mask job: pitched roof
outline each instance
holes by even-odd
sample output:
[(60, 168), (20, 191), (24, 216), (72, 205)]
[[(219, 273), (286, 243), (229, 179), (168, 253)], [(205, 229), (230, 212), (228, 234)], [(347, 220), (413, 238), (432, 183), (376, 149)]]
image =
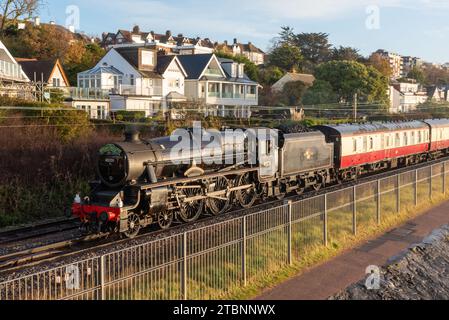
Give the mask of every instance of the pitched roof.
[(175, 58), (177, 56), (172, 55), (169, 55), (165, 56), (159, 56), (157, 59), (157, 69), (158, 73), (162, 74), (165, 73), (165, 72), (171, 63)]
[(205, 69), (208, 65), (214, 54), (197, 54), (195, 55), (179, 55), (178, 58), (185, 70), (188, 75), (186, 79), (192, 80), (193, 79), (199, 79), (201, 75)]
[(49, 82), (54, 69), (58, 63), (58, 61), (41, 61), (29, 59), (20, 59), (16, 59), (30, 80), (34, 80), (36, 78), (37, 82), (41, 80), (42, 75), (44, 82)]

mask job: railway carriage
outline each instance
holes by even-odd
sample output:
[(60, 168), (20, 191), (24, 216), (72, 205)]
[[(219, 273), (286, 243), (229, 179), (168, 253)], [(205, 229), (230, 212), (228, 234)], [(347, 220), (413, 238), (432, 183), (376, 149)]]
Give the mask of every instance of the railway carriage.
[(331, 126), (322, 126), (316, 127), (326, 135), (330, 142), (334, 143), (335, 151), (335, 166), (338, 171), (342, 180), (349, 180), (353, 179), (364, 172), (371, 172), (420, 162), (425, 158), (429, 150), (430, 138), (430, 129), (428, 124), (418, 121), (410, 121), (412, 122), (388, 123), (376, 123), (354, 124)]
[(430, 153), (438, 153), (445, 152), (446, 154), (449, 147), (449, 119), (436, 119), (434, 120), (427, 120), (423, 121), (430, 127)]

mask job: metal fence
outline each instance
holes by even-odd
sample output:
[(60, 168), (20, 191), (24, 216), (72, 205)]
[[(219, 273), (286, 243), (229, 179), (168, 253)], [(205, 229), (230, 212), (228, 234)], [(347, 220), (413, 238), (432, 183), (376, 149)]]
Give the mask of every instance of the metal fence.
[(289, 202), (282, 206), (147, 243), (20, 278), (0, 283), (0, 300), (58, 299), (75, 300), (129, 300), (141, 300), (219, 299), (242, 287), (261, 279), (289, 265), (302, 261), (307, 254), (333, 244), (368, 228), (373, 228), (387, 219), (396, 217), (402, 208), (413, 208), (432, 197), (446, 193), (448, 162), (441, 163), (296, 202)]

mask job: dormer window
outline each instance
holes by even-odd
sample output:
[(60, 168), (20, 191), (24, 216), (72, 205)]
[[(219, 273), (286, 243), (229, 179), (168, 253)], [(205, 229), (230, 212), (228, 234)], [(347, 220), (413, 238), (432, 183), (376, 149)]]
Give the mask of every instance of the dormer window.
[(239, 64), (238, 67), (238, 76), (239, 78), (243, 78), (244, 76), (244, 64)]
[(238, 65), (237, 63), (233, 63), (231, 68), (232, 68), (231, 72), (231, 76), (234, 78), (237, 77), (238, 72), (237, 68), (238, 70)]
[(141, 65), (144, 66), (154, 66), (155, 64), (155, 53), (152, 51), (142, 50), (141, 53)]

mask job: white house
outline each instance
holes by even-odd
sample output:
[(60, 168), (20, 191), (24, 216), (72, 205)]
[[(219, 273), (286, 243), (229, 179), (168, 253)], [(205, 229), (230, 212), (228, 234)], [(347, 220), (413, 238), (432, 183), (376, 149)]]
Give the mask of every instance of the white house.
[(427, 101), (428, 101), (428, 93), (422, 90), (420, 85), (416, 83), (396, 83), (391, 85), (389, 89), (390, 103), (390, 113), (404, 113), (414, 111), (418, 105)]
[(246, 117), (250, 117), (250, 106), (258, 105), (258, 90), (259, 84), (249, 79), (244, 72), (244, 64), (240, 64), (228, 59), (219, 59), (213, 54), (198, 54), (194, 55), (182, 55), (178, 56), (179, 60), (186, 71), (188, 76), (185, 81), (185, 94), (188, 99), (202, 103), (209, 107), (206, 112), (221, 116)]
[(26, 99), (31, 99), (33, 94), (34, 88), (33, 86), (29, 85), (30, 80), (24, 72), (21, 67), (11, 54), (4, 44), (0, 40), (0, 95), (5, 96), (21, 98)]
[(99, 62), (93, 69), (78, 74), (78, 86), (82, 88), (89, 88), (110, 91), (111, 112), (122, 110), (131, 111), (144, 111), (146, 116), (151, 116), (166, 109), (173, 102), (187, 101), (184, 95), (184, 80), (187, 74), (176, 56), (159, 56), (156, 50), (142, 47), (124, 47), (111, 49)]

